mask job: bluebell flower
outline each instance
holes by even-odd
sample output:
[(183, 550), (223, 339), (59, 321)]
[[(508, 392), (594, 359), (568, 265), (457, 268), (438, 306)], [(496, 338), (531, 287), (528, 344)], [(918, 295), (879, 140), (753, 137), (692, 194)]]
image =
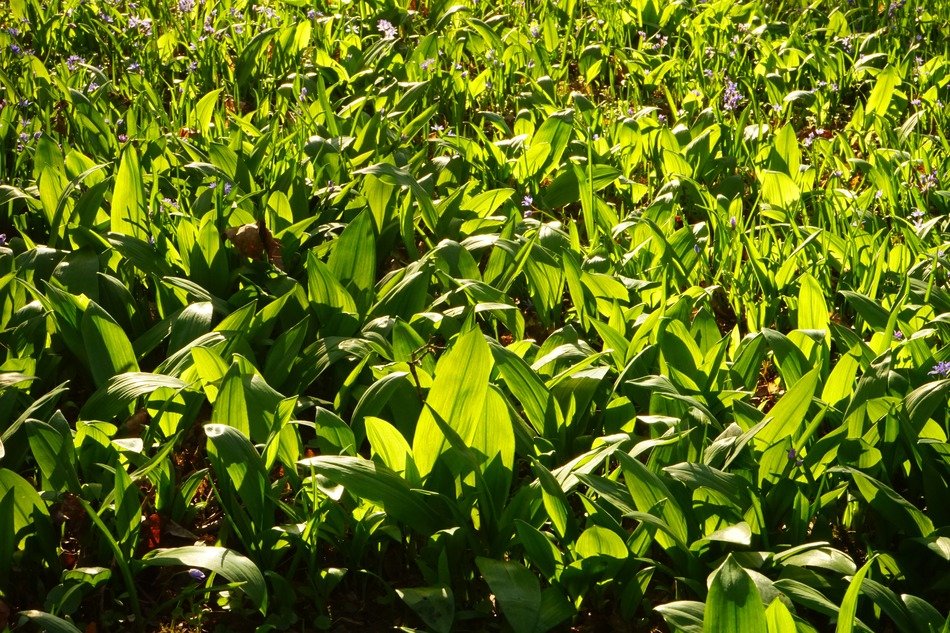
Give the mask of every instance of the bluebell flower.
[(207, 576), (202, 570), (194, 568), (188, 570), (188, 574), (191, 578), (197, 582), (201, 582), (205, 580)]
[(382, 34), (384, 39), (389, 40), (395, 39), (398, 33), (397, 29), (392, 23), (384, 19), (378, 20), (377, 27), (378, 31)]
[(946, 378), (950, 377), (950, 361), (942, 361), (937, 363), (927, 375), (936, 376), (942, 378)]
[(723, 108), (728, 111), (735, 111), (744, 100), (744, 97), (738, 89), (738, 85), (727, 77), (725, 83), (725, 88), (723, 94)]

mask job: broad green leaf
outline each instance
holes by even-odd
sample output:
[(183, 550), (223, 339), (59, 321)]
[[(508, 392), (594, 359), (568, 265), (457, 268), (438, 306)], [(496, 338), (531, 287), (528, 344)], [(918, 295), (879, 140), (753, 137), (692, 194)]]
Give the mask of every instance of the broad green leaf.
[(798, 298), (798, 330), (820, 330), (826, 332), (826, 339), (830, 338), (829, 321), (829, 314), (822, 290), (817, 280), (811, 275), (806, 273), (800, 277), (800, 286)]
[(440, 586), (438, 587), (426, 587), (397, 589), (396, 593), (428, 626), (438, 633), (449, 633), (452, 629), (455, 613), (455, 599), (450, 587)]
[(376, 280), (376, 241), (372, 217), (369, 210), (364, 210), (348, 223), (340, 236), (335, 242), (327, 266), (336, 279), (345, 287), (356, 300), (363, 313), (367, 310), (373, 297), (373, 286)]
[(146, 202), (143, 181), (143, 173), (139, 163), (139, 155), (133, 144), (127, 144), (121, 156), (115, 180), (111, 203), (111, 221), (110, 230), (114, 233), (128, 236), (142, 240), (146, 238), (145, 211)]
[(143, 556), (142, 563), (147, 566), (179, 566), (193, 568), (201, 568), (219, 574), (232, 583), (238, 583), (241, 589), (262, 613), (267, 614), (268, 594), (265, 580), (258, 567), (249, 559), (227, 548), (206, 546), (189, 546), (169, 549), (156, 549)]
[[(413, 442), (413, 455), (421, 477), (425, 477), (431, 470), (439, 456), (447, 447), (448, 443), (434, 418), (436, 414), (451, 427), (467, 445), (476, 450), (484, 451), (490, 446), (491, 422), (484, 417), (488, 391), (488, 380), (494, 363), (488, 345), (479, 329), (473, 328), (460, 335), (450, 349), (438, 361), (435, 379), (426, 400), (427, 407), (423, 411), (417, 424)], [(490, 460), (495, 454), (482, 453), (485, 459)]]
[(892, 65), (888, 65), (878, 76), (876, 82), (868, 99), (865, 109), (865, 113), (873, 113), (879, 116), (884, 116), (889, 108), (895, 89), (900, 85), (901, 81), (900, 75), (898, 69)]
[(643, 513), (650, 513), (655, 506), (662, 503), (662, 508), (658, 516), (668, 525), (673, 535), (672, 540), (666, 533), (657, 533), (657, 540), (665, 548), (680, 547), (689, 540), (687, 521), (683, 512), (663, 481), (638, 460), (618, 451), (616, 455), (620, 462), (627, 487), (638, 510)]
[(49, 613), (36, 610), (24, 610), (17, 613), (23, 620), (27, 620), (40, 626), (47, 633), (82, 633), (78, 627), (69, 621)]
[(739, 631), (750, 633), (766, 633), (767, 629), (766, 613), (758, 591), (751, 577), (736, 561), (731, 553), (724, 563), (714, 574), (707, 599), (703, 623), (704, 633), (734, 633)]
[(780, 599), (774, 599), (765, 611), (766, 621), (766, 626), (768, 633), (797, 633), (797, 629), (792, 614)]
[(82, 410), (82, 418), (87, 419), (110, 419), (126, 408), (137, 398), (151, 393), (159, 389), (168, 388), (179, 390), (185, 389), (188, 385), (177, 378), (160, 374), (139, 372), (129, 372), (113, 376), (88, 399)]
[(502, 611), (515, 633), (535, 633), (539, 622), (542, 598), (542, 593), (538, 579), (530, 570), (515, 562), (480, 557), (475, 560), (479, 570), (491, 589)]
[(195, 118), (197, 129), (204, 135), (208, 135), (212, 118), (219, 95), (223, 89), (215, 89), (204, 95), (198, 102), (195, 107)]
[(856, 487), (861, 496), (881, 517), (885, 517), (890, 522), (900, 523), (909, 533), (918, 532), (920, 536), (928, 536), (934, 532), (934, 524), (930, 518), (892, 489), (881, 482), (857, 470), (849, 468)]
[(388, 514), (422, 534), (431, 534), (447, 525), (451, 520), (439, 496), (410, 488), (409, 484), (390, 469), (363, 458), (344, 456), (322, 456), (299, 460), (299, 465), (306, 469), (311, 468), (317, 473), (344, 487), (354, 497), (365, 499), (384, 508)]
[(592, 526), (584, 531), (578, 538), (575, 545), (575, 552), (579, 557), (584, 558), (599, 556), (603, 556), (611, 558), (624, 559), (628, 557), (630, 553), (622, 538), (612, 530), (599, 526)]
[(131, 343), (124, 331), (109, 314), (97, 304), (90, 301), (82, 317), (81, 330), (87, 349), (87, 356), (93, 378), (98, 386), (102, 386), (110, 379), (118, 374), (139, 371), (137, 359)]
[(796, 438), (802, 430), (802, 424), (810, 406), (818, 383), (820, 369), (816, 368), (807, 373), (784, 394), (766, 416), (764, 425), (755, 436), (755, 442), (763, 448), (771, 445), (780, 438), (789, 437)]
[(9, 494), (13, 502), (12, 525), (5, 527), (15, 536), (25, 527), (32, 525), (41, 520), (48, 520), (49, 513), (46, 505), (32, 485), (15, 472), (4, 468), (0, 468), (0, 499), (4, 498)]

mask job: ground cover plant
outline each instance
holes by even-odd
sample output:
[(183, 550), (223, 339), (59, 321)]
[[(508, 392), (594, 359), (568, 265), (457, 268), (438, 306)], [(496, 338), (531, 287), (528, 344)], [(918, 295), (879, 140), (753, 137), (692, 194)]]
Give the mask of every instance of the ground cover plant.
[(922, 1), (614, 0), (318, 2), (303, 0), (8, 0), (0, 15), (0, 631), (266, 631), (367, 630), (486, 631), (950, 631), (950, 286), (950, 140), (950, 3)]

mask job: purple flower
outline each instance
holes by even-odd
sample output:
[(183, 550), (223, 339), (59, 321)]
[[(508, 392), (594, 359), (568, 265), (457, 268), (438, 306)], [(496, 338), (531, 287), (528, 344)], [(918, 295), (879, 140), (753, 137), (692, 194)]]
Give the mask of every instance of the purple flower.
[(190, 13), (194, 8), (194, 0), (178, 0), (178, 11), (182, 13)]
[(117, 139), (120, 143), (124, 143), (128, 141), (128, 137), (127, 135), (123, 133), (124, 134), (118, 134)]
[(903, 341), (905, 337), (901, 330), (897, 329), (893, 332), (893, 336), (894, 340), (899, 341)]
[(937, 187), (939, 184), (936, 168), (931, 171), (919, 177), (920, 183), (920, 190), (924, 192)]
[(140, 70), (140, 66), (138, 63), (134, 62), (127, 67), (127, 72), (137, 72)]
[(201, 582), (205, 580), (207, 576), (202, 570), (194, 568), (188, 570), (188, 574), (191, 578), (197, 582)]
[(312, 20), (318, 17), (319, 13), (313, 9), (309, 9), (306, 14), (307, 18)]
[(531, 207), (533, 204), (533, 198), (530, 194), (526, 194), (523, 198), (521, 203), (522, 207), (527, 208)]
[(936, 376), (942, 378), (946, 378), (950, 377), (950, 361), (942, 361), (937, 363), (927, 375)]
[(736, 110), (744, 99), (744, 97), (739, 90), (737, 84), (727, 77), (723, 94), (723, 108), (728, 111), (732, 111)]
[(378, 20), (377, 27), (378, 31), (382, 34), (384, 39), (389, 40), (395, 39), (398, 33), (397, 29), (392, 23), (384, 19)]
[(534, 39), (538, 39), (540, 37), (541, 33), (540, 27), (536, 24), (532, 24), (530, 28), (530, 31), (531, 35)]
[(737, 224), (737, 221), (735, 217), (733, 216), (731, 217), (730, 218), (730, 225), (732, 229), (735, 229)]
[(10, 44), (9, 48), (14, 55), (18, 55), (22, 54), (22, 49), (16, 44)]
[(793, 448), (792, 448), (788, 450), (787, 455), (787, 459), (790, 461), (794, 461), (797, 457), (797, 453), (795, 449)]
[(7, 235), (4, 233), (0, 233), (0, 246), (5, 246), (8, 240)]
[(307, 100), (308, 90), (306, 87), (301, 87), (298, 98), (299, 102), (303, 102)]
[(129, 30), (137, 30), (147, 36), (152, 36), (152, 18), (139, 18), (135, 16), (131, 16), (129, 19), (129, 24), (128, 26)]
[(231, 192), (233, 187), (232, 183), (228, 182), (225, 182), (223, 186), (223, 192), (225, 196), (229, 195)]
[(428, 58), (420, 63), (420, 70), (426, 71), (434, 64), (435, 60), (432, 58)]

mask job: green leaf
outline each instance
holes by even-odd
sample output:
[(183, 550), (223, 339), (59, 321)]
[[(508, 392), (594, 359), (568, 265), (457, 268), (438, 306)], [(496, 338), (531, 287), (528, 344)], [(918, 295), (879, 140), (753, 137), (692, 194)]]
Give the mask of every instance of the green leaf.
[(41, 627), (47, 633), (82, 633), (82, 631), (71, 622), (48, 613), (36, 610), (24, 610), (17, 614), (22, 618), (30, 621)]
[(764, 448), (771, 445), (780, 438), (789, 437), (796, 438), (802, 430), (802, 425), (810, 405), (818, 383), (820, 369), (816, 367), (807, 373), (784, 394), (766, 416), (766, 421), (764, 425), (755, 436), (755, 442)]
[(631, 554), (622, 538), (612, 530), (599, 526), (593, 526), (588, 528), (579, 536), (575, 545), (575, 553), (582, 558), (601, 556), (610, 558), (625, 559)]
[(812, 275), (806, 273), (800, 277), (800, 286), (798, 300), (798, 329), (805, 330), (820, 330), (826, 332), (826, 339), (830, 339), (829, 320), (828, 308), (824, 298), (824, 294), (819, 283)]
[(249, 559), (227, 548), (203, 546), (190, 546), (177, 548), (152, 550), (143, 556), (142, 563), (147, 566), (180, 566), (192, 568), (202, 568), (221, 575), (230, 582), (240, 583), (241, 589), (263, 614), (267, 612), (268, 594), (264, 578), (258, 567)]
[(15, 472), (4, 468), (0, 468), (0, 500), (11, 492), (13, 504), (12, 526), (3, 526), (15, 536), (24, 528), (40, 521), (49, 519), (49, 513), (46, 505), (32, 485)]
[(451, 517), (441, 496), (410, 488), (409, 484), (390, 469), (363, 458), (344, 456), (321, 456), (300, 460), (298, 464), (313, 471), (342, 486), (354, 497), (368, 500), (382, 507), (388, 514), (422, 534), (431, 534), (446, 526)]
[(514, 562), (477, 557), (476, 564), (493, 593), (502, 611), (515, 633), (535, 633), (539, 622), (542, 594), (538, 578), (524, 566)]
[(412, 463), (412, 454), (410, 446), (402, 434), (390, 423), (377, 417), (367, 416), (365, 422), (367, 438), (374, 453), (382, 460), (383, 464), (399, 475), (406, 471), (407, 463)]
[(689, 540), (687, 523), (683, 512), (663, 481), (638, 460), (618, 451), (615, 455), (619, 460), (628, 489), (638, 510), (643, 513), (648, 514), (662, 501), (662, 508), (658, 516), (671, 530), (672, 538), (665, 533), (657, 534), (657, 540), (663, 548), (684, 547)]
[(44, 478), (54, 491), (80, 493), (81, 485), (76, 468), (77, 458), (71, 433), (65, 419), (57, 412), (50, 421), (55, 421), (59, 415), (59, 423), (55, 425), (35, 420), (29, 422), (27, 426), (30, 448)]
[(736, 561), (731, 553), (720, 568), (715, 572), (707, 599), (703, 622), (704, 633), (763, 633), (767, 632), (766, 612), (755, 584), (747, 572)]
[(373, 298), (373, 287), (376, 280), (376, 240), (371, 212), (366, 209), (349, 222), (335, 243), (328, 262), (328, 268), (335, 277), (355, 299), (362, 313), (367, 311)]
[(175, 377), (152, 373), (134, 372), (129, 372), (114, 376), (110, 379), (92, 395), (83, 407), (81, 416), (85, 419), (110, 419), (127, 407), (137, 398), (151, 393), (162, 388), (169, 388), (179, 390), (185, 389), (188, 385)]
[(208, 457), (217, 477), (216, 491), (227, 518), (248, 549), (263, 561), (274, 554), (270, 547), (274, 536), (270, 529), (274, 521), (274, 508), (269, 481), (261, 457), (245, 435), (235, 428), (221, 424), (206, 424), (203, 428), (208, 439), (207, 444)]
[(218, 97), (223, 90), (219, 88), (209, 92), (200, 99), (195, 107), (195, 120), (198, 131), (203, 135), (208, 135), (212, 116), (214, 112)]
[(97, 386), (102, 386), (114, 375), (140, 371), (132, 345), (124, 331), (97, 303), (90, 301), (82, 317), (81, 330), (87, 350), (87, 355), (92, 375)]
[(853, 633), (857, 611), (857, 605), (861, 592), (862, 583), (864, 579), (878, 555), (874, 553), (869, 559), (857, 572), (852, 578), (850, 582), (840, 607), (836, 629), (836, 633)]
[(434, 382), (426, 400), (427, 408), (423, 410), (418, 422), (413, 440), (413, 455), (421, 477), (425, 477), (432, 469), (440, 454), (446, 450), (448, 442), (435, 419), (436, 414), (455, 431), (466, 445), (481, 451), (484, 458), (489, 460), (495, 455), (486, 453), (494, 443), (490, 435), (495, 432), (484, 415), (488, 392), (488, 380), (494, 363), (484, 336), (478, 328), (472, 328), (458, 337), (450, 349), (438, 361)]
[(455, 605), (454, 596), (450, 588), (443, 586), (427, 587), (396, 589), (396, 593), (423, 621), (427, 625), (438, 633), (449, 633), (452, 629), (455, 613)]
[(764, 170), (760, 175), (761, 185), (761, 193), (763, 201), (788, 212), (801, 197), (801, 191), (793, 179), (785, 173), (768, 170)]
[(873, 113), (879, 116), (884, 116), (889, 108), (895, 89), (900, 85), (901, 81), (900, 74), (897, 68), (889, 64), (878, 76), (874, 87), (868, 99), (865, 109), (865, 113)]
[(767, 629), (768, 633), (798, 633), (793, 616), (781, 599), (775, 598), (765, 611)]
[(144, 212), (146, 201), (141, 169), (139, 163), (139, 154), (132, 143), (125, 145), (115, 178), (115, 185), (113, 190), (111, 206), (111, 219), (110, 230), (114, 233), (144, 240), (146, 235), (145, 216)]
[(881, 482), (855, 469), (847, 468), (852, 476), (859, 494), (880, 516), (885, 518), (890, 522), (898, 524), (909, 533), (925, 537), (934, 532), (934, 524), (930, 518), (892, 489)]

